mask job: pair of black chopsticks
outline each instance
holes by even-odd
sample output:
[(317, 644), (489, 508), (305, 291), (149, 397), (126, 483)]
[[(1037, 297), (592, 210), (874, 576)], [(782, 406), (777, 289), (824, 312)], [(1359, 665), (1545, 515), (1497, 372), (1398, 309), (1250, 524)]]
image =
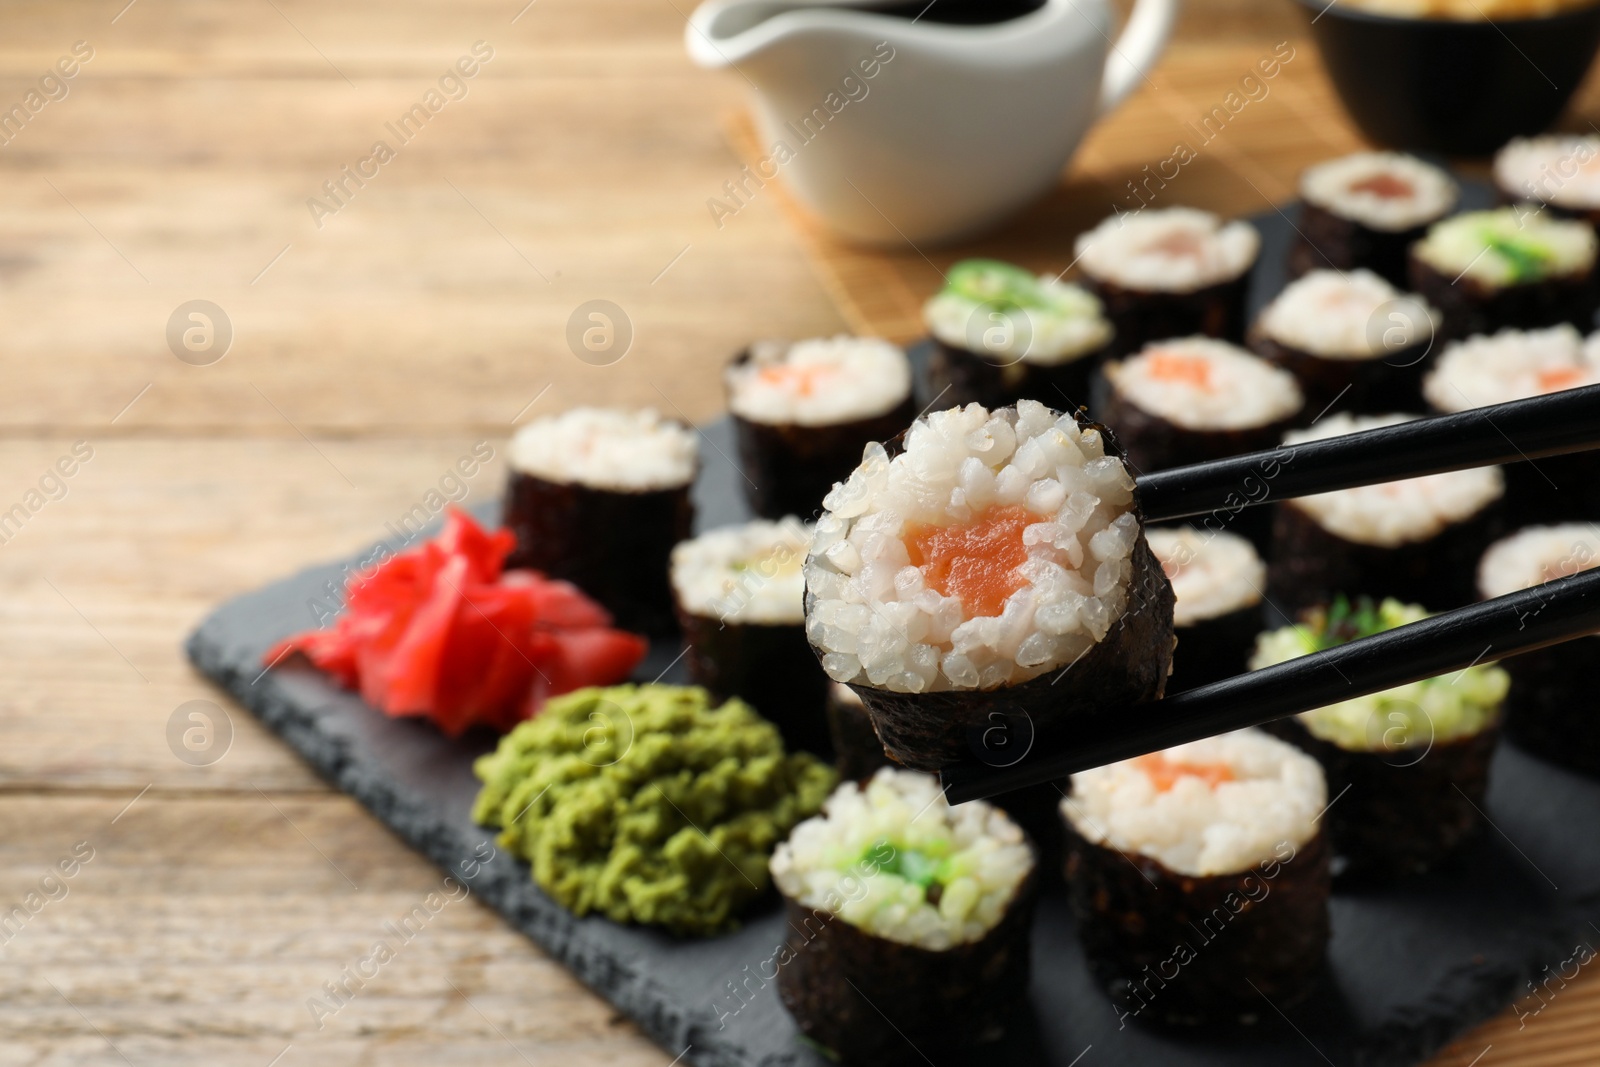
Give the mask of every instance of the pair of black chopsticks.
[[(1074, 772), (1294, 714), (1600, 631), (1600, 572), (1597, 568), (1260, 670), (1144, 704), (1114, 708), (1078, 717), (1071, 748), (1033, 752), (1004, 769), (973, 762), (946, 767), (940, 774), (950, 803), (959, 803), (1063, 778)], [(1518, 462), (1600, 448), (1600, 384), (1151, 474), (1137, 478), (1137, 495), (1147, 522), (1232, 512), (1266, 502), (1480, 466)]]

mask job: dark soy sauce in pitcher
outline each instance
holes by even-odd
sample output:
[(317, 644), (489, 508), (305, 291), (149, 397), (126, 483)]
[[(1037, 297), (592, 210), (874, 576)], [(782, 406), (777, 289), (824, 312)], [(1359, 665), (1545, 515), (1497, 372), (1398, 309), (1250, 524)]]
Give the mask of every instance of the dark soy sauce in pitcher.
[(898, 0), (892, 3), (865, 8), (873, 13), (933, 23), (960, 25), (980, 25), (1004, 22), (1029, 14), (1043, 7), (1046, 0)]

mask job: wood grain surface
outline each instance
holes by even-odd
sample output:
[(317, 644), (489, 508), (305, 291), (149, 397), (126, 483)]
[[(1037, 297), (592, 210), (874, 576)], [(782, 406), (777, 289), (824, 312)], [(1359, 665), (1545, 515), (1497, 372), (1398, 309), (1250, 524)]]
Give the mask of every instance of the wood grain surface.
[[(720, 408), (715, 367), (750, 338), (870, 327), (898, 335), (937, 272), (915, 253), (892, 257), (887, 295), (856, 291), (851, 279), (883, 279), (886, 260), (840, 249), (786, 220), (775, 188), (718, 230), (704, 203), (740, 166), (725, 137), (742, 85), (691, 69), (680, 46), (688, 0), (465, 0), (444, 4), (265, 0), (19, 0), (6, 6), (0, 44), (0, 107), (21, 99), (80, 40), (94, 55), (0, 152), (0, 301), (6, 386), (0, 389), (0, 513), (21, 502), (28, 520), (0, 543), (0, 918), (0, 1065), (665, 1064), (672, 1060), (472, 899), (452, 903), (333, 1016), (307, 1008), (399, 917), (439, 886), (441, 877), (235, 708), (223, 708), (213, 763), (192, 767), (168, 738), (187, 701), (218, 700), (183, 661), (178, 642), (215, 601), (376, 539), (479, 440), (501, 452), (514, 420), (584, 402), (650, 403), (701, 420)], [(1273, 41), (1295, 39), (1298, 53), (1270, 94), (1182, 175), (1184, 201), (1246, 212), (1286, 195), (1300, 165), (1358, 143), (1338, 113), (1289, 4), (1195, 0), (1155, 81), (1091, 137), (1059, 196), (1007, 232), (1052, 263), (1074, 223), (1092, 220), (1138, 168), (1168, 152), (1172, 126), (1210, 106)], [(1581, 977), (1521, 1024), (1511, 1015), (1463, 1039), (1440, 1064), (1592, 1063), (1600, 981)], [(480, 40), (494, 53), (455, 99), (319, 227), (306, 205)], [(564, 340), (572, 310), (597, 297), (622, 306), (635, 332), (627, 357), (607, 367), (580, 362)], [(219, 304), (235, 332), (227, 356), (207, 367), (184, 364), (167, 347), (168, 316), (195, 298)], [(498, 493), (505, 469), (498, 459), (470, 482), (471, 500)], [(76, 444), (93, 453), (59, 481), (47, 475)]]

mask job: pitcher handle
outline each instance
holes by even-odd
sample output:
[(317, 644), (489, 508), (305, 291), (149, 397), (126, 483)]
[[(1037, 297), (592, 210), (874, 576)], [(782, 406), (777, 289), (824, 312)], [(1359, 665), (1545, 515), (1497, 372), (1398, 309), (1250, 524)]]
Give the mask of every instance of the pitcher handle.
[(1098, 113), (1102, 116), (1117, 106), (1145, 78), (1158, 59), (1170, 35), (1177, 16), (1178, 0), (1137, 0), (1123, 32), (1111, 48), (1103, 75)]

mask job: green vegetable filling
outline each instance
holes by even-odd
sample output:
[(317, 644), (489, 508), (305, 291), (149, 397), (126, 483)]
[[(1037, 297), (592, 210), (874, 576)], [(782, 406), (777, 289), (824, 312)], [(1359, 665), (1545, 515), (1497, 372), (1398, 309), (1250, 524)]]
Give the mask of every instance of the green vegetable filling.
[(807, 753), (786, 754), (777, 729), (738, 699), (714, 707), (704, 689), (658, 685), (583, 689), (550, 701), (536, 718), (520, 724), (473, 767), (483, 786), (472, 809), (475, 822), (501, 828), (499, 843), (531, 865), (533, 881), (577, 916), (597, 911), (616, 921), (658, 925), (678, 934), (708, 936), (732, 927), (740, 910), (767, 891), (770, 853), (798, 822), (816, 813), (834, 785), (834, 771)]
[[(1422, 747), (1474, 736), (1495, 722), (1509, 686), (1509, 677), (1497, 665), (1479, 664), (1453, 674), (1431, 678), (1307, 712), (1299, 719), (1313, 735), (1351, 751), (1386, 751)], [(1429, 617), (1424, 608), (1388, 598), (1379, 603), (1363, 597), (1352, 602), (1341, 596), (1328, 608), (1307, 613), (1302, 623), (1260, 635), (1251, 665), (1255, 670), (1335, 647)]]
[(1517, 282), (1536, 280), (1544, 275), (1555, 260), (1554, 253), (1550, 249), (1528, 240), (1504, 236), (1487, 231), (1481, 235), (1486, 248), (1505, 263), (1511, 280)]
[(947, 276), (947, 291), (1001, 311), (1025, 308), (1050, 309), (1056, 305), (1042, 289), (1037, 278), (1031, 273), (1013, 265), (991, 259), (971, 259), (956, 263)]

